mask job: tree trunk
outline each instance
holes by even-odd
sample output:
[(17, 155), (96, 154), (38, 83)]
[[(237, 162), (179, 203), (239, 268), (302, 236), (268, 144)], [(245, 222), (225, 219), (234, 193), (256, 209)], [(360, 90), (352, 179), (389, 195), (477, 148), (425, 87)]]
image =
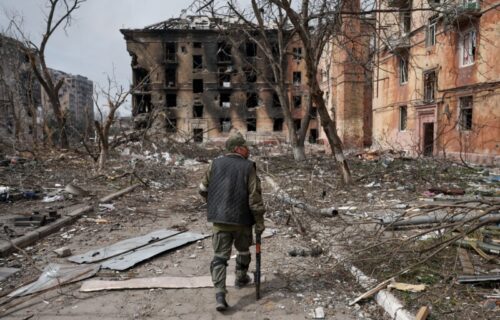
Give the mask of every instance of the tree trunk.
[(104, 169), (107, 161), (109, 149), (108, 145), (101, 144), (101, 148), (98, 163), (98, 172), (102, 172)]
[(293, 151), (294, 159), (297, 161), (304, 161), (306, 158), (305, 152), (305, 148), (303, 144), (301, 145), (297, 145), (293, 146)]

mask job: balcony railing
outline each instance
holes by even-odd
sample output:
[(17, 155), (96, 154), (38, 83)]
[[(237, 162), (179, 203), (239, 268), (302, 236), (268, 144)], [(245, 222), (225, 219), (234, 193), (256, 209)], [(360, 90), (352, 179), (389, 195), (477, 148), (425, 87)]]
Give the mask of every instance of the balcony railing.
[(402, 51), (404, 50), (408, 50), (411, 46), (411, 44), (410, 39), (408, 35), (398, 35), (400, 34), (392, 36), (388, 39), (387, 44), (389, 51), (394, 52)]
[(443, 6), (444, 16), (445, 21), (449, 23), (457, 22), (479, 18), (481, 15), (481, 8), (479, 2), (468, 2), (467, 1), (463, 2), (450, 4), (446, 6)]

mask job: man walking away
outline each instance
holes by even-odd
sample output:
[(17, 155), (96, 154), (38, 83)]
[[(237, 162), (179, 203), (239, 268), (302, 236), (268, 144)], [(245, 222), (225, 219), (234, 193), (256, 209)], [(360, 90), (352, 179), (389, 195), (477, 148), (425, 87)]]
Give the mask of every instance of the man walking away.
[(257, 175), (256, 166), (253, 161), (248, 160), (249, 150), (243, 137), (240, 133), (236, 133), (226, 140), (226, 149), (228, 153), (213, 160), (205, 174), (199, 187), (199, 192), (207, 200), (208, 210), (208, 221), (213, 223), (213, 236), (212, 240), (214, 256), (210, 266), (210, 270), (216, 294), (216, 311), (225, 311), (228, 307), (226, 300), (226, 272), (227, 262), (230, 258), (233, 244), (238, 253), (236, 258), (235, 287), (241, 287), (249, 283), (251, 279), (247, 274), (251, 259), (249, 248), (252, 243), (252, 226), (255, 225), (255, 234), (262, 234), (265, 228), (264, 223), (264, 217), (265, 209), (262, 198), (261, 183)]

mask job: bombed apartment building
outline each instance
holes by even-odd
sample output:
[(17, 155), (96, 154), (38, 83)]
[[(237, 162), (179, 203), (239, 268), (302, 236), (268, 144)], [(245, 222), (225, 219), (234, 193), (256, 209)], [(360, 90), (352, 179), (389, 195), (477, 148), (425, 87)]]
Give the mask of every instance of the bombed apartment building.
[(3, 139), (11, 139), (27, 141), (31, 141), (41, 134), (40, 120), (37, 116), (41, 111), (40, 85), (32, 72), (29, 60), (25, 53), (25, 48), (22, 43), (14, 39), (0, 35), (0, 134)]
[[(63, 85), (59, 91), (59, 98), (63, 109), (65, 110), (67, 118), (67, 133), (72, 139), (77, 140), (86, 139), (93, 136), (94, 128), (93, 88), (93, 82), (84, 76), (69, 74), (58, 70), (50, 69), (51, 75), (55, 82), (64, 79)], [(42, 89), (42, 102), (45, 121), (52, 124), (51, 128), (57, 128), (57, 124), (52, 109), (50, 101), (47, 94)]]
[[(159, 123), (162, 130), (174, 133), (177, 138), (184, 141), (192, 139), (197, 142), (223, 140), (233, 128), (246, 136), (249, 141), (258, 142), (287, 141), (287, 130), (279, 100), (269, 84), (272, 79), (271, 71), (256, 44), (244, 38), (243, 32), (233, 32), (218, 21), (204, 16), (188, 16), (168, 20), (142, 29), (122, 30), (132, 59), (133, 87), (132, 112), (136, 127), (154, 126)], [(300, 44), (293, 44), (287, 64), (287, 77), (286, 81), (295, 125), (300, 127), (300, 120), (303, 116), (309, 99), (306, 83), (304, 63), (300, 54), (301, 49)], [(315, 142), (318, 136), (318, 122), (314, 118), (308, 129), (308, 141)]]
[[(378, 28), (387, 36), (379, 39), (374, 74), (373, 136), (378, 145), (394, 149), (404, 150), (414, 156), (440, 156), (451, 157), (475, 163), (498, 164), (500, 157), (500, 65), (497, 61), (500, 13), (498, 9), (499, 0), (451, 0), (447, 1), (403, 0), (389, 0), (380, 7), (386, 11), (377, 13)], [(413, 10), (421, 8), (426, 10)]]

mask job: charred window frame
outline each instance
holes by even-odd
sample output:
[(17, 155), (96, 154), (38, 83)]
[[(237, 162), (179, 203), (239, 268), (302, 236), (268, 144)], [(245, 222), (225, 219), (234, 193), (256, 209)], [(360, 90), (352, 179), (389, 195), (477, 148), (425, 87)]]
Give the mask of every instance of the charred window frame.
[(400, 85), (403, 85), (408, 83), (408, 70), (409, 72), (408, 63), (409, 57), (408, 53), (402, 53), (400, 57), (399, 55), (398, 61), (399, 67), (399, 81)]
[(175, 88), (176, 86), (176, 69), (172, 68), (167, 68), (165, 72), (165, 82), (167, 87), (170, 88)]
[(199, 70), (203, 69), (203, 56), (201, 55), (194, 55), (192, 56), (193, 62), (193, 70)]
[(169, 108), (176, 107), (177, 105), (177, 94), (166, 94), (166, 107)]
[(294, 73), (293, 71), (292, 77), (293, 81), (293, 85), (297, 86), (301, 85), (302, 81), (302, 75), (300, 71), (295, 71)]
[(217, 61), (220, 62), (231, 62), (232, 60), (231, 50), (232, 50), (230, 45), (225, 42), (221, 42), (218, 44)]
[(253, 132), (257, 131), (257, 119), (255, 118), (248, 118), (246, 122), (247, 124), (247, 131), (249, 132)]
[(273, 121), (273, 131), (275, 132), (279, 132), (283, 131), (283, 127), (284, 119), (282, 118), (274, 118)]
[(474, 64), (476, 56), (476, 31), (473, 29), (467, 31), (460, 36), (460, 66), (465, 67)]
[(434, 16), (429, 19), (429, 22), (426, 31), (426, 46), (430, 47), (435, 45), (436, 43), (436, 39), (437, 25), (438, 17)]
[(277, 93), (273, 93), (272, 102), (272, 106), (275, 108), (281, 108), (281, 103), (279, 97)]
[(194, 104), (193, 107), (193, 118), (203, 118), (204, 111), (204, 107), (203, 104)]
[(247, 92), (246, 97), (246, 107), (249, 109), (256, 108), (258, 105), (258, 97), (257, 93), (253, 92)]
[(257, 80), (257, 75), (254, 69), (253, 68), (249, 68), (244, 70), (246, 81), (249, 83), (255, 83)]
[(256, 43), (252, 42), (246, 42), (245, 45), (245, 51), (246, 57), (251, 58), (253, 58), (257, 56), (257, 47)]
[(300, 95), (294, 95), (293, 98), (293, 104), (294, 108), (298, 109), (302, 107), (302, 96)]
[(225, 88), (230, 88), (231, 86), (231, 73), (228, 72), (226, 68), (220, 68), (218, 74), (219, 86)]
[(220, 95), (220, 99), (219, 106), (223, 108), (230, 108), (231, 104), (230, 102), (231, 94), (229, 93), (221, 93)]
[(230, 118), (220, 118), (219, 121), (219, 131), (222, 132), (230, 132), (232, 126)]
[(407, 106), (405, 105), (399, 107), (399, 131), (406, 131), (407, 127)]
[(427, 103), (436, 101), (435, 100), (435, 94), (437, 82), (436, 72), (434, 71), (428, 71), (430, 72), (425, 72), (423, 76), (424, 78), (424, 102), (428, 102)]
[(168, 62), (176, 62), (177, 59), (176, 54), (176, 44), (173, 42), (168, 42), (166, 43), (165, 44), (165, 60)]
[(203, 79), (193, 79), (193, 93), (203, 93), (204, 89), (204, 86)]
[(461, 131), (471, 131), (473, 128), (473, 98), (474, 97), (470, 96), (459, 97), (459, 127)]
[(295, 47), (291, 50), (293, 51), (293, 56), (294, 60), (300, 61), (302, 58), (302, 47)]
[(177, 119), (175, 118), (168, 118), (167, 117), (165, 126), (166, 132), (173, 133), (177, 132)]

